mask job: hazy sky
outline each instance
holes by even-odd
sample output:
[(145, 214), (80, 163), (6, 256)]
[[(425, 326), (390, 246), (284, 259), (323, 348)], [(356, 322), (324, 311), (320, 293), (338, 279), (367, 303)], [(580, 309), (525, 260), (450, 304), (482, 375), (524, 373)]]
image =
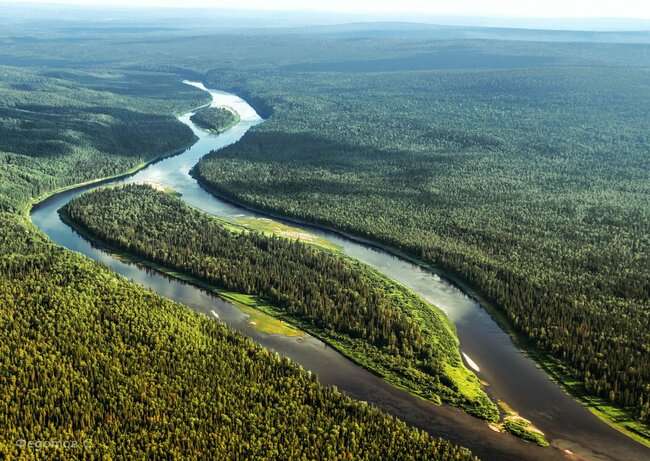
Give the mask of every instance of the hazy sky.
[(650, 18), (650, 0), (443, 0), (314, 0), (310, 1), (290, 0), (104, 0), (22, 0), (18, 1), (4, 0), (5, 3), (23, 4), (28, 3), (48, 3), (142, 7), (156, 6), (179, 7), (206, 7), (244, 9), (330, 11), (388, 13), (392, 12), (409, 13), (417, 12), (429, 15), (491, 16), (504, 17), (542, 17), (583, 18), (606, 17), (645, 19)]

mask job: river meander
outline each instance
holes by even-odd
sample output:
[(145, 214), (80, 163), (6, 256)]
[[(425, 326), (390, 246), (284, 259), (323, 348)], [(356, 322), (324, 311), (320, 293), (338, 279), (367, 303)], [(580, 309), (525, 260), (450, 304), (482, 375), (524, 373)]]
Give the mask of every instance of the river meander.
[[(515, 346), (510, 338), (479, 303), (436, 273), (367, 243), (325, 230), (291, 224), (339, 246), (344, 253), (365, 263), (414, 290), (421, 296), (444, 311), (456, 326), (466, 362), (488, 384), (486, 388), (493, 398), (505, 401), (522, 416), (530, 420), (545, 433), (552, 446), (544, 449), (490, 429), (486, 423), (449, 406), (435, 406), (396, 388), (347, 359), (319, 340), (309, 335), (292, 337), (260, 333), (248, 320), (248, 316), (234, 306), (199, 288), (130, 262), (125, 262), (104, 249), (94, 246), (61, 221), (57, 210), (76, 196), (100, 185), (92, 185), (56, 194), (33, 208), (32, 222), (55, 242), (71, 250), (79, 252), (109, 267), (114, 271), (166, 297), (182, 303), (199, 312), (214, 316), (262, 345), (289, 357), (317, 375), (322, 383), (336, 386), (355, 398), (370, 402), (434, 435), (444, 437), (468, 447), (485, 460), (520, 460), (573, 459), (639, 461), (650, 459), (650, 450), (608, 426), (562, 390), (528, 357)], [(229, 219), (266, 217), (258, 213), (222, 200), (203, 190), (189, 174), (190, 169), (206, 154), (237, 142), (249, 129), (262, 122), (253, 108), (237, 96), (219, 91), (207, 90), (200, 83), (188, 83), (211, 93), (213, 106), (226, 106), (240, 113), (241, 122), (226, 132), (218, 135), (201, 130), (190, 121), (191, 112), (179, 118), (191, 128), (199, 139), (192, 147), (177, 155), (152, 164), (130, 177), (116, 180), (111, 183), (146, 182), (172, 188), (189, 204), (208, 213)]]

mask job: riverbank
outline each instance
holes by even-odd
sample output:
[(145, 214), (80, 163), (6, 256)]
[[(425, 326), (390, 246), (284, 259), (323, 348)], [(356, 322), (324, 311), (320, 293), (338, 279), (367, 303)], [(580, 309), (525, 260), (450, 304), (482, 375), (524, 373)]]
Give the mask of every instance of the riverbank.
[(320, 381), (328, 386), (334, 386), (357, 400), (365, 401), (414, 426), (426, 431), (433, 436), (451, 440), (460, 445), (470, 447), (482, 460), (497, 459), (505, 461), (544, 461), (565, 459), (560, 450), (553, 448), (542, 449), (506, 434), (495, 433), (484, 422), (448, 405), (437, 406), (401, 390), (352, 362), (311, 335), (290, 337), (273, 334), (259, 334), (248, 316), (243, 314), (229, 302), (224, 302), (204, 289), (162, 274), (156, 270), (130, 263), (92, 244), (60, 220), (57, 210), (77, 194), (64, 193), (34, 213), (32, 217), (35, 224), (43, 229), (54, 243), (82, 254), (106, 266), (119, 275), (143, 287), (182, 304), (194, 311), (226, 323), (265, 347), (294, 361), (317, 376)]
[[(254, 302), (253, 306), (281, 322), (286, 322), (312, 334), (358, 364), (396, 386), (437, 404), (445, 402), (463, 409), (474, 416), (491, 421), (498, 421), (498, 411), (482, 390), (479, 379), (462, 364), (454, 328), (445, 315), (402, 285), (389, 279), (366, 265), (344, 255), (318, 250), (307, 250), (307, 247), (266, 238), (266, 245), (254, 234), (241, 238), (229, 237), (233, 232), (224, 227), (221, 220), (187, 206), (173, 194), (158, 192), (149, 187), (131, 185), (124, 188), (104, 189), (73, 201), (59, 212), (63, 221), (74, 226), (86, 239), (107, 244), (141, 263), (151, 259), (160, 271), (202, 286), (220, 295), (225, 292), (232, 300), (232, 288), (244, 286), (258, 286), (255, 293), (234, 293), (238, 298)], [(401, 334), (391, 322), (386, 324), (401, 342), (404, 351), (374, 338), (383, 333), (372, 322), (390, 322), (393, 318), (409, 327)], [(160, 253), (148, 243), (150, 237), (132, 237), (128, 242), (110, 237), (142, 228), (144, 222), (151, 223), (149, 227), (164, 251)], [(190, 245), (182, 251), (191, 251), (196, 261), (213, 261), (213, 263), (185, 263), (186, 258), (173, 248), (184, 238), (204, 242), (199, 246)], [(312, 291), (314, 264), (321, 264), (331, 285), (316, 292)], [(122, 208), (142, 211), (127, 219), (115, 221), (111, 206), (119, 202)], [(286, 276), (300, 287), (297, 291), (285, 288), (285, 273), (279, 269), (296, 265), (301, 269)], [(340, 317), (365, 326), (351, 330), (341, 327)], [(217, 275), (221, 266), (240, 268), (232, 275)], [(280, 304), (295, 307), (292, 312), (277, 307), (261, 296), (267, 296)], [(358, 304), (381, 307), (378, 311), (352, 308)], [(245, 275), (251, 270), (262, 271), (262, 279)], [(161, 222), (168, 216), (168, 223), (164, 230), (156, 224)], [(276, 256), (270, 254), (267, 245), (280, 252)], [(204, 232), (214, 237), (203, 239), (198, 236)], [(93, 214), (84, 212), (99, 209), (104, 212)], [(349, 310), (333, 308), (340, 303)], [(319, 312), (319, 320), (314, 320), (314, 312)], [(350, 304), (349, 295), (357, 301)], [(169, 256), (162, 258), (155, 255), (164, 254)], [(249, 242), (257, 242), (253, 248)], [(307, 302), (313, 298), (315, 304)]]
[(266, 334), (275, 334), (288, 337), (304, 337), (304, 332), (267, 313), (271, 307), (261, 299), (252, 296), (223, 289), (215, 286), (189, 274), (172, 269), (142, 257), (99, 239), (91, 232), (71, 219), (65, 212), (60, 211), (59, 215), (62, 221), (94, 246), (108, 252), (122, 261), (138, 265), (158, 272), (168, 277), (193, 285), (226, 301), (242, 307), (246, 314), (251, 318), (250, 325), (260, 332)]
[(62, 193), (81, 189), (93, 186), (98, 186), (109, 183), (128, 178), (136, 174), (142, 170), (154, 164), (171, 157), (179, 155), (183, 153), (198, 141), (198, 137), (195, 134), (192, 141), (183, 146), (170, 151), (145, 162), (142, 162), (123, 172), (114, 175), (93, 179), (83, 182), (57, 188), (40, 195), (31, 199), (24, 205), (20, 211), (21, 215), (29, 220), (31, 213), (50, 198)]
[(280, 215), (272, 211), (242, 201), (214, 187), (193, 168), (190, 173), (200, 186), (221, 200), (225, 201), (254, 213), (284, 222), (335, 234), (360, 244), (379, 249), (394, 256), (405, 260), (439, 276), (475, 300), (510, 337), (515, 345), (545, 371), (551, 380), (557, 383), (566, 392), (603, 422), (638, 443), (650, 448), (650, 427), (635, 420), (628, 411), (610, 404), (603, 399), (596, 398), (586, 393), (581, 383), (556, 359), (547, 353), (535, 347), (530, 340), (514, 329), (505, 315), (495, 304), (480, 293), (458, 274), (433, 266), (406, 252), (388, 244), (371, 240), (365, 237), (346, 232), (328, 225)]
[[(535, 421), (548, 415), (555, 419), (545, 421), (544, 431), (551, 437), (552, 448), (540, 448), (504, 434), (495, 433), (483, 422), (451, 407), (432, 405), (392, 386), (309, 335), (302, 340), (274, 335), (261, 335), (254, 331), (246, 316), (234, 307), (206, 294), (204, 290), (137, 266), (124, 263), (91, 245), (59, 220), (57, 210), (79, 193), (65, 193), (33, 213), (32, 219), (54, 242), (108, 265), (113, 270), (167, 297), (175, 300), (209, 316), (214, 316), (210, 309), (215, 309), (220, 319), (234, 325), (261, 344), (291, 358), (314, 372), (324, 383), (336, 386), (357, 399), (369, 401), (398, 417), (437, 436), (450, 439), (469, 447), (485, 459), (547, 461), (551, 459), (565, 459), (569, 450), (582, 459), (591, 460), (645, 461), (648, 452), (641, 446), (601, 423), (574, 400), (570, 399), (533, 364), (521, 366), (522, 356), (503, 333), (480, 307), (468, 304), (469, 298), (431, 274), (385, 252), (328, 233), (314, 232), (342, 247), (345, 252), (383, 272), (389, 266), (390, 278), (412, 287), (438, 305), (442, 304), (449, 313), (471, 313), (469, 323), (475, 327), (463, 339), (467, 352), (481, 367), (481, 373), (492, 386), (499, 381), (514, 385), (515, 389), (505, 389), (506, 400), (523, 415)], [(202, 140), (183, 155), (171, 158), (135, 177), (131, 182), (155, 181), (168, 186), (173, 185), (186, 203), (216, 216), (238, 219), (253, 216), (240, 207), (234, 207), (206, 192), (185, 171), (209, 151), (220, 149), (235, 142), (254, 124), (242, 122), (242, 126), (220, 136), (211, 136), (200, 130), (195, 130)], [(489, 362), (486, 357), (495, 357), (498, 362)], [(433, 291), (421, 291), (425, 287), (434, 287)]]

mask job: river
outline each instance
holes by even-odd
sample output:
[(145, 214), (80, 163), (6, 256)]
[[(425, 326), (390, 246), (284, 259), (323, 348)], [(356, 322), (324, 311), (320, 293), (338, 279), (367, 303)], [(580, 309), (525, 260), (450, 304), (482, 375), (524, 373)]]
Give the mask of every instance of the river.
[[(35, 206), (31, 213), (32, 222), (53, 241), (71, 250), (79, 252), (109, 267), (114, 271), (164, 296), (212, 317), (215, 313), (231, 327), (250, 337), (260, 344), (287, 356), (316, 374), (322, 383), (336, 386), (355, 398), (372, 403), (416, 426), (470, 448), (484, 460), (542, 460), (565, 459), (644, 461), (650, 459), (650, 450), (608, 426), (562, 390), (528, 357), (515, 346), (510, 338), (478, 302), (435, 273), (372, 245), (330, 231), (304, 226), (305, 231), (326, 239), (342, 248), (344, 252), (409, 287), (431, 303), (441, 308), (456, 325), (465, 361), (487, 385), (486, 389), (493, 398), (505, 401), (522, 416), (530, 420), (545, 433), (552, 446), (545, 449), (522, 441), (512, 436), (492, 431), (486, 423), (449, 406), (435, 406), (396, 388), (350, 361), (319, 340), (309, 335), (299, 338), (265, 334), (258, 331), (247, 321), (248, 316), (232, 305), (193, 285), (176, 280), (136, 264), (121, 261), (102, 248), (94, 246), (61, 221), (57, 211), (77, 195), (100, 185), (91, 185), (57, 194)], [(117, 179), (111, 183), (154, 183), (175, 189), (187, 203), (208, 213), (227, 218), (264, 216), (254, 211), (231, 204), (208, 193), (189, 175), (189, 171), (205, 154), (237, 142), (249, 129), (262, 122), (253, 108), (236, 95), (206, 89), (201, 83), (185, 82), (211, 94), (213, 106), (226, 106), (240, 113), (241, 122), (223, 134), (217, 135), (201, 130), (190, 121), (191, 112), (178, 118), (198, 136), (198, 141), (183, 153), (152, 164), (128, 178)]]

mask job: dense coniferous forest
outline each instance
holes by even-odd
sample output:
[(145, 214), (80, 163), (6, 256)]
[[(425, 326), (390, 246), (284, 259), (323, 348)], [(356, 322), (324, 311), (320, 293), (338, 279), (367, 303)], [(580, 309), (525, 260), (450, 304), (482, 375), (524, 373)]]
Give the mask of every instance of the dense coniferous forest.
[[(332, 388), (323, 387), (312, 376), (294, 364), (262, 348), (220, 324), (126, 281), (96, 263), (43, 241), (42, 237), (3, 214), (1, 235), (0, 330), (4, 341), (0, 342), (0, 459), (311, 459), (361, 459), (466, 460), (475, 459), (467, 451), (418, 431), (366, 404), (356, 402)], [(68, 440), (80, 443), (80, 448), (48, 447), (29, 450), (17, 446), (19, 440), (34, 441)]]
[[(103, 267), (51, 243), (33, 227), (24, 213), (35, 198), (72, 184), (122, 173), (193, 142), (192, 132), (172, 116), (206, 102), (205, 95), (181, 84), (181, 75), (143, 71), (70, 72), (2, 67), (0, 110), (0, 316), (0, 459), (137, 458), (197, 459), (208, 455), (216, 459), (295, 459), (325, 457), (332, 459), (400, 459), (463, 460), (476, 459), (466, 450), (418, 431), (366, 404), (355, 402), (334, 389), (321, 386), (312, 376), (295, 365), (259, 347), (217, 323), (128, 282)], [(74, 441), (76, 448), (50, 445), (31, 449), (19, 447), (18, 441)]]
[(176, 120), (172, 113), (204, 102), (204, 96), (188, 90), (174, 76), (137, 72), (133, 74), (108, 73), (104, 76), (114, 85), (121, 80), (125, 86), (131, 80), (160, 85), (162, 91), (170, 91), (178, 96), (165, 101), (146, 96), (124, 95), (118, 92), (100, 91), (96, 87), (88, 88), (60, 78), (65, 74), (54, 73), (49, 77), (33, 71), (0, 66), (0, 211), (15, 211), (24, 205), (26, 198), (36, 197), (60, 187), (121, 173), (165, 154), (169, 154), (194, 142), (195, 138), (190, 129)]
[(157, 191), (146, 185), (128, 185), (84, 194), (60, 210), (67, 218), (98, 239), (169, 268), (187, 273), (227, 290), (258, 296), (329, 341), (369, 368), (408, 389), (436, 402), (444, 401), (462, 407), (472, 414), (494, 421), (499, 418), (496, 407), (481, 390), (478, 379), (463, 367), (453, 330), (442, 313), (399, 285), (386, 279), (362, 264), (297, 241), (250, 232), (234, 233), (217, 220), (186, 205), (176, 196)]
[(633, 410), (639, 420), (650, 421), (650, 232), (650, 177), (647, 133), (650, 74), (644, 69), (603, 67), (446, 73), (442, 72), (344, 73), (318, 72), (250, 79), (246, 84), (275, 103), (273, 116), (238, 144), (205, 159), (195, 169), (195, 175), (218, 193), (256, 207), (331, 226), (388, 244), (466, 279), (502, 309), (516, 329), (568, 367), (589, 392)]
[(197, 112), (190, 117), (191, 121), (200, 127), (215, 133), (221, 133), (239, 122), (239, 116), (231, 110), (225, 108), (215, 107), (207, 107), (197, 111)]
[[(112, 458), (197, 453), (209, 442), (217, 454), (258, 446), (273, 437), (267, 456), (308, 439), (325, 454), (326, 434), (346, 439), (335, 444), (350, 450), (339, 458), (398, 458), (408, 452), (416, 459), (468, 459), (466, 452), (408, 429), (400, 423), (316, 385), (306, 375), (211, 322), (128, 283), (94, 263), (48, 243), (23, 214), (35, 198), (71, 184), (120, 173), (190, 143), (192, 134), (172, 117), (207, 102), (207, 95), (179, 83), (184, 79), (202, 80), (209, 87), (236, 92), (251, 102), (267, 121), (236, 146), (202, 164), (197, 171), (221, 193), (248, 203), (364, 235), (399, 248), (466, 278), (505, 311), (512, 325), (571, 369), (590, 393), (630, 407), (638, 419), (649, 421), (648, 221), (647, 118), (650, 52), (646, 33), (613, 34), (628, 45), (610, 43), (607, 34), (565, 32), (559, 44), (529, 40), (559, 40), (555, 32), (433, 28), (377, 30), (348, 27), (307, 31), (198, 34), (174, 28), (94, 28), (92, 21), (70, 26), (49, 22), (10, 24), (3, 16), (0, 33), (0, 327), (1, 457), (15, 457), (15, 439), (88, 438)], [(266, 393), (310, 403), (293, 412), (267, 416), (264, 433), (250, 432), (267, 413), (248, 411), (247, 404), (266, 406)], [(240, 365), (255, 381), (233, 375), (218, 385), (229, 398), (221, 401), (211, 374), (230, 373)], [(296, 384), (259, 391), (287, 373)], [(241, 353), (264, 357), (247, 362)], [(387, 447), (386, 439), (406, 441)], [(51, 451), (36, 453), (49, 460)], [(229, 411), (212, 411), (220, 404)], [(212, 430), (221, 424), (229, 431)]]

